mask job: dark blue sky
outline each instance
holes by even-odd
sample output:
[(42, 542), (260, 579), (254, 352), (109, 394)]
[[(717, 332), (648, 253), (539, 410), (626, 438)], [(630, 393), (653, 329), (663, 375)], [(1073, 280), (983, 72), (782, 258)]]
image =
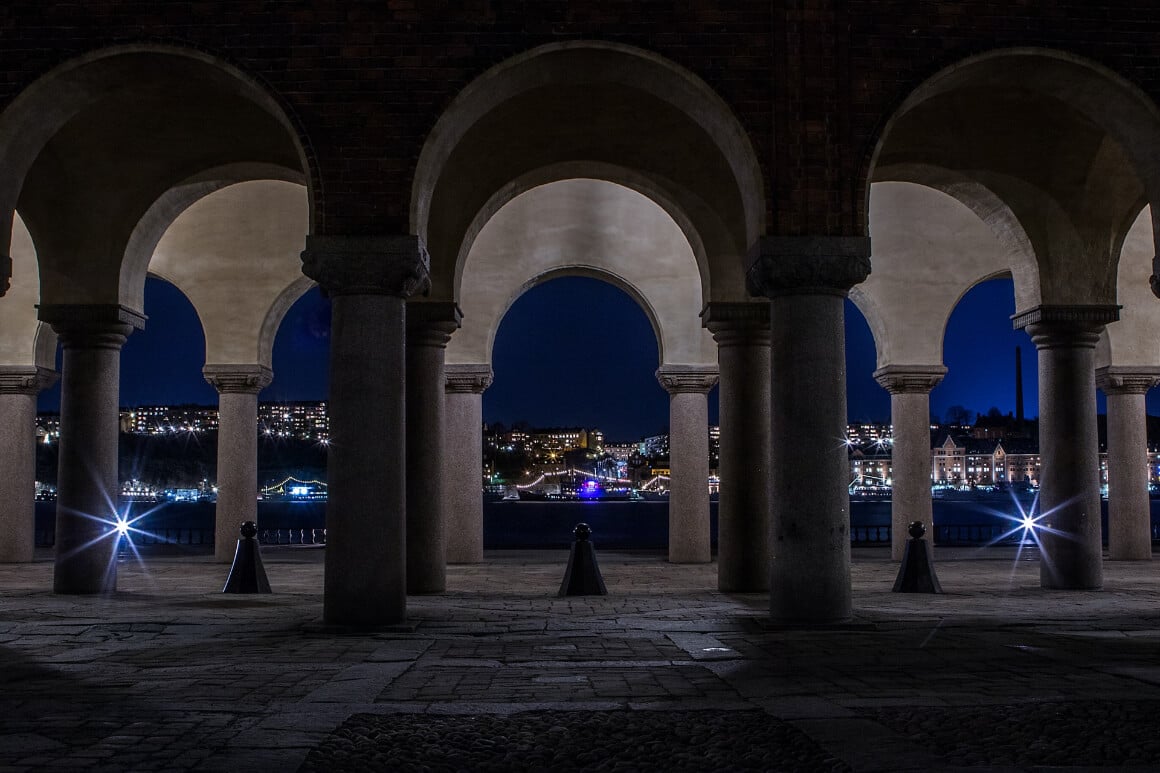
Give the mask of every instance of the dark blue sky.
[[(484, 420), (510, 424), (522, 420), (538, 426), (599, 426), (610, 440), (632, 440), (664, 430), (668, 420), (668, 396), (656, 382), (657, 345), (650, 325), (641, 309), (622, 291), (591, 278), (566, 277), (535, 287), (515, 302), (499, 328), (493, 355), (494, 384), (484, 395)], [(1014, 346), (1022, 346), (1026, 416), (1038, 415), (1035, 350), (1025, 333), (1011, 329), (1009, 317), (1015, 311), (1011, 280), (1000, 279), (982, 283), (965, 296), (950, 318), (944, 344), (948, 376), (931, 394), (931, 412), (941, 419), (952, 404), (984, 413), (993, 405), (1004, 413), (1014, 410)], [(192, 403), (215, 404), (216, 393), (201, 377), (205, 343), (197, 315), (183, 294), (167, 282), (150, 278), (146, 285), (147, 328), (131, 335), (122, 352), (121, 404), (126, 405)], [(289, 310), (275, 340), (273, 357), (274, 381), (261, 395), (262, 400), (323, 400), (327, 395), (330, 303), (314, 288)], [(869, 329), (857, 308), (846, 302), (848, 413), (851, 420), (889, 420), (889, 396), (872, 378), (876, 354)], [(59, 410), (59, 386), (42, 393), (38, 407), (43, 411)], [(1160, 414), (1160, 389), (1149, 392), (1149, 413)], [(710, 422), (717, 422), (716, 388), (710, 396)], [(1100, 393), (1099, 410), (1103, 413), (1105, 401)]]

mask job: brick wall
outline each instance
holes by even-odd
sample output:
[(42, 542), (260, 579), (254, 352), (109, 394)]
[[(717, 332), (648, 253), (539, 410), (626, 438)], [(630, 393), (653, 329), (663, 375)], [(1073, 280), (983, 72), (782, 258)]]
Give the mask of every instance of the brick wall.
[(227, 0), (159, 1), (111, 0), (10, 0), (0, 5), (0, 107), (43, 72), (76, 55), (111, 44), (154, 40), (195, 47), (219, 56), (266, 83), (302, 128), (319, 181), (316, 200), (318, 222), (327, 233), (407, 232), (411, 183), (420, 148), (440, 113), (463, 87), (493, 64), (541, 44), (570, 39), (609, 40), (654, 51), (699, 75), (727, 101), (752, 139), (766, 177), (769, 231), (787, 234), (853, 234), (863, 232), (866, 165), (883, 124), (911, 89), (942, 67), (973, 53), (1000, 46), (1033, 45), (1065, 49), (1106, 64), (1154, 96), (1160, 95), (1160, 17), (1149, 0), (1104, 5), (1083, 0), (1020, 2), (881, 0), (609, 0), (566, 2), (558, 0), (397, 0), (357, 2)]

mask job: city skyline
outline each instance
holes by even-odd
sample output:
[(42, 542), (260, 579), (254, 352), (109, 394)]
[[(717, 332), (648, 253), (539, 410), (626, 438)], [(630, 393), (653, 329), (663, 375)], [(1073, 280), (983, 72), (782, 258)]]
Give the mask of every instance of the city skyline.
[[(600, 426), (612, 440), (629, 440), (660, 433), (668, 424), (668, 396), (654, 378), (657, 356), (655, 335), (645, 314), (629, 296), (607, 283), (583, 277), (564, 277), (531, 289), (512, 304), (497, 331), (493, 354), (494, 383), (484, 394), (484, 419), (490, 423), (526, 422), (534, 426)], [(951, 406), (965, 406), (973, 415), (997, 407), (1003, 414), (1014, 411), (1014, 349), (1022, 348), (1025, 411), (1028, 418), (1038, 415), (1036, 352), (1025, 332), (1010, 329), (1015, 300), (1009, 278), (983, 282), (964, 296), (948, 321), (943, 346), (948, 375), (931, 393), (931, 414), (941, 421)], [(150, 277), (145, 296), (148, 326), (130, 336), (122, 354), (121, 405), (126, 406), (166, 404), (217, 404), (216, 392), (201, 376), (205, 342), (196, 313), (177, 287)], [(263, 402), (326, 400), (329, 374), (329, 303), (315, 287), (291, 307), (278, 331), (273, 350), (274, 381), (259, 396)], [(890, 422), (889, 394), (874, 381), (875, 353), (870, 327), (855, 306), (847, 300), (846, 327), (848, 421)], [(41, 394), (38, 411), (59, 411), (59, 385)], [(1160, 390), (1151, 390), (1147, 401), (1150, 414), (1160, 414)], [(717, 388), (709, 397), (710, 424), (717, 424)], [(1104, 395), (1097, 392), (1098, 412), (1105, 411)]]

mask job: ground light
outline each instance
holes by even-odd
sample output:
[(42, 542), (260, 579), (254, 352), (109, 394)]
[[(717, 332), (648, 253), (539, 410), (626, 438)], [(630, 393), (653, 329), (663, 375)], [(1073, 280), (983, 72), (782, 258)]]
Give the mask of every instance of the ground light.
[(1017, 536), (1017, 549), (1011, 574), (1013, 582), (1017, 564), (1021, 557), (1025, 546), (1034, 545), (1039, 551), (1039, 558), (1051, 568), (1051, 558), (1044, 548), (1040, 535), (1046, 533), (1074, 540), (1075, 536), (1052, 527), (1045, 519), (1058, 510), (1071, 503), (1066, 502), (1046, 512), (1039, 512), (1039, 492), (1037, 491), (1029, 508), (1025, 509), (1022, 503), (1012, 490), (1011, 497), (1015, 507), (1016, 514), (995, 509), (987, 509), (988, 513), (1012, 524), (1012, 527), (980, 548), (980, 551)]

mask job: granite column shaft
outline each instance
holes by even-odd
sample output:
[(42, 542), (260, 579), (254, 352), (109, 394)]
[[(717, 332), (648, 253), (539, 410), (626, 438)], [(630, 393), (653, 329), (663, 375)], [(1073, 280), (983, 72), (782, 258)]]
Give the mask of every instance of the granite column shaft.
[(718, 545), (718, 589), (725, 592), (761, 592), (769, 589), (770, 356), (769, 303), (718, 303), (710, 303), (703, 316), (717, 343), (720, 374), (719, 391), (721, 443), (719, 458)]
[(1149, 489), (1149, 466), (1147, 440), (1146, 392), (1160, 380), (1160, 368), (1125, 368), (1110, 366), (1096, 370), (1097, 385), (1107, 396), (1108, 502), (1108, 550), (1110, 560), (1150, 560), (1152, 556), (1152, 538)]
[(1040, 586), (1055, 589), (1099, 589), (1102, 585), (1101, 511), (1094, 366), (1094, 348), (1105, 323), (1116, 320), (1116, 307), (1096, 306), (1040, 306), (1013, 317), (1016, 327), (1026, 329), (1037, 348), (1039, 369), (1040, 447), (1041, 463), (1039, 540), (1041, 544)]
[(207, 364), (203, 369), (204, 378), (219, 392), (219, 417), (217, 459), (217, 501), (215, 511), (215, 561), (229, 563), (233, 559), (241, 524), (247, 521), (257, 522), (257, 394), (273, 380), (270, 369), (261, 365)]
[(328, 462), (327, 551), (324, 573), (324, 622), (333, 625), (368, 628), (401, 624), (406, 616), (405, 307), (405, 298), (429, 284), (429, 259), (421, 242), (414, 236), (310, 236), (303, 254), (304, 273), (317, 281), (332, 299), (331, 360), (329, 414), (331, 434)]
[(54, 383), (58, 375), (53, 370), (36, 367), (0, 366), (0, 469), (4, 470), (0, 478), (0, 563), (31, 562), (34, 554), (35, 538), (36, 411), (38, 392)]
[(673, 563), (706, 563), (711, 561), (711, 542), (708, 479), (709, 470), (708, 451), (708, 414), (707, 395), (717, 380), (717, 368), (666, 365), (657, 370), (658, 380), (670, 395), (670, 465), (668, 558)]
[(412, 301), (407, 304), (406, 381), (406, 446), (407, 468), (406, 491), (407, 523), (407, 593), (412, 594), (438, 593), (446, 589), (446, 534), (444, 504), (445, 394), (444, 358), (447, 344), (462, 316), (455, 304)]
[(929, 394), (946, 373), (944, 366), (920, 366), (890, 365), (875, 371), (875, 378), (891, 394), (891, 411), (893, 430), (892, 452), (891, 535), (891, 559), (899, 561), (903, 558), (910, 522), (923, 522), (930, 541), (933, 545), (933, 513), (931, 491), (931, 458)]
[(771, 355), (771, 546), (770, 617), (782, 624), (824, 624), (846, 620), (852, 615), (848, 484), (849, 466), (845, 444), (846, 408), (844, 334), (844, 301), (849, 289), (869, 274), (868, 239), (835, 237), (766, 237), (751, 250), (747, 277), (751, 294), (770, 297)]
[(483, 561), (483, 505), (481, 489), (483, 468), (482, 447), (482, 394), (491, 383), (492, 371), (489, 365), (466, 364), (445, 366), (446, 390), (445, 416), (444, 505), (446, 529), (446, 558), (448, 563), (477, 563)]
[(144, 323), (141, 315), (116, 305), (40, 306), (41, 319), (52, 324), (62, 348), (61, 407), (55, 545), (54, 592), (64, 594), (95, 594), (115, 591), (117, 578), (116, 552), (118, 544), (118, 466), (120, 351), (129, 333)]

